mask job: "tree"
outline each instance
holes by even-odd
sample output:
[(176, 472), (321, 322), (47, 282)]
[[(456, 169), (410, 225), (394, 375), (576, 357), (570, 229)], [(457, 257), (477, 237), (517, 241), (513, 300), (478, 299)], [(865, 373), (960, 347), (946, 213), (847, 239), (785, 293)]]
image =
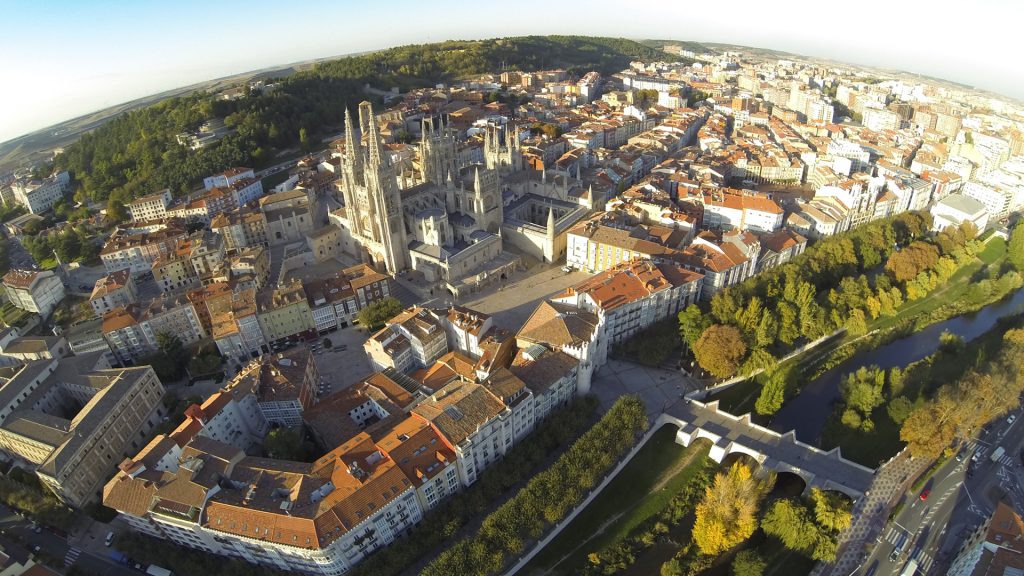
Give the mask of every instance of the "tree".
[(107, 202), (107, 208), (106, 217), (109, 222), (118, 223), (127, 220), (129, 216), (127, 210), (122, 202), (121, 202), (112, 198)]
[(732, 563), (732, 576), (762, 576), (767, 565), (763, 558), (754, 550), (743, 550), (737, 554)]
[(743, 340), (739, 330), (732, 326), (717, 324), (707, 328), (693, 346), (694, 355), (701, 367), (719, 378), (726, 378), (735, 374), (741, 362), (747, 351), (747, 347)]
[(885, 382), (885, 372), (876, 366), (862, 367), (855, 372), (847, 375), (840, 384), (840, 391), (847, 406), (858, 411), (866, 417), (870, 417), (872, 410), (883, 403), (883, 390)]
[(785, 397), (793, 374), (793, 368), (790, 367), (784, 368), (775, 367), (767, 372), (767, 379), (755, 404), (755, 409), (758, 414), (767, 415), (773, 414), (779, 410), (785, 401)]
[(811, 497), (814, 504), (814, 511), (817, 525), (837, 534), (849, 527), (852, 521), (852, 516), (851, 512), (852, 504), (850, 500), (840, 493), (824, 491), (818, 488), (812, 488)]
[(753, 477), (750, 467), (736, 461), (727, 473), (716, 475), (713, 485), (707, 488), (703, 500), (696, 506), (696, 518), (693, 530), (693, 538), (703, 554), (714, 555), (729, 549), (748, 538), (757, 527), (757, 513), (760, 499), (766, 491), (767, 486)]
[(774, 501), (761, 520), (761, 526), (765, 533), (779, 539), (787, 548), (810, 555), (816, 540), (817, 530), (809, 510), (799, 502), (792, 499), (782, 499)]
[(263, 443), (264, 454), (270, 458), (284, 460), (300, 461), (304, 459), (302, 447), (302, 438), (299, 430), (291, 428), (274, 428), (266, 436)]
[(360, 310), (357, 315), (359, 322), (369, 330), (376, 330), (383, 326), (386, 321), (400, 313), (403, 309), (401, 302), (395, 298), (389, 297), (371, 304)]
[(697, 305), (692, 304), (678, 314), (680, 336), (691, 348), (702, 334), (711, 324), (711, 319), (704, 314)]
[(897, 424), (903, 424), (913, 410), (913, 405), (910, 400), (903, 396), (897, 396), (890, 401), (887, 407), (887, 412), (891, 420)]

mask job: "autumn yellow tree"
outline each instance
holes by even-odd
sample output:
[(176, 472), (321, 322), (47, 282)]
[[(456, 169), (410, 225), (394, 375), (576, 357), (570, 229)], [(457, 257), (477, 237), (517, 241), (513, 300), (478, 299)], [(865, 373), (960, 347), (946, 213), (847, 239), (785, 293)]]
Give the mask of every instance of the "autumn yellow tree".
[(696, 508), (696, 519), (692, 536), (704, 555), (715, 555), (729, 549), (748, 538), (756, 529), (759, 503), (769, 484), (753, 478), (751, 468), (737, 461), (726, 473), (717, 475), (712, 485), (707, 488), (703, 499)]
[(694, 355), (701, 367), (718, 377), (725, 378), (735, 374), (748, 349), (739, 330), (733, 326), (717, 324), (711, 326), (704, 331), (693, 346)]

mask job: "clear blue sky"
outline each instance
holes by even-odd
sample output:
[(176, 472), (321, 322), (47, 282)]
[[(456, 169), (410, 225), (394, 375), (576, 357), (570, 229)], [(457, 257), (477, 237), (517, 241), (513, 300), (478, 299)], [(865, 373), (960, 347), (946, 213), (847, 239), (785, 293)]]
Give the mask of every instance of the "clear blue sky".
[(269, 66), (408, 43), (515, 35), (561, 33), (724, 42), (777, 49), (871, 65), (884, 65), (975, 85), (1024, 100), (1024, 75), (1019, 68), (1023, 50), (1018, 27), (1024, 20), (1024, 3), (1008, 0), (947, 1), (871, 0), (836, 5), (815, 0), (791, 0), (783, 4), (734, 0), (727, 7), (670, 0), (642, 3), (596, 0), (587, 3), (520, 0), (513, 2), (474, 2), (348, 1), (293, 4), (260, 0), (180, 0), (171, 2), (78, 0), (0, 0), (4, 24), (0, 37), (0, 69), (6, 82), (0, 92), (0, 142), (120, 102), (196, 82)]

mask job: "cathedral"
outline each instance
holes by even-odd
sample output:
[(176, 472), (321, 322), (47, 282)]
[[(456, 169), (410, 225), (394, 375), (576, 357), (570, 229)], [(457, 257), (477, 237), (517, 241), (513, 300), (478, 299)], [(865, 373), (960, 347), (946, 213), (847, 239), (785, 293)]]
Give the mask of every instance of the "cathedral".
[(493, 149), (486, 164), (464, 164), (459, 161), (458, 142), (454, 131), (440, 122), (425, 119), (419, 153), (420, 169), (415, 181), (409, 183), (392, 163), (384, 148), (371, 104), (363, 101), (359, 106), (359, 131), (355, 129), (351, 115), (346, 112), (346, 149), (342, 163), (342, 190), (345, 207), (344, 227), (362, 252), (356, 256), (393, 274), (408, 269), (418, 270), (429, 281), (452, 282), (467, 275), (486, 275), (489, 263), (496, 260), (500, 268), (514, 258), (503, 252), (500, 230), (503, 220), (503, 205), (499, 169), (514, 170), (523, 167), (517, 138), (510, 138), (508, 146), (501, 146), (496, 133), (487, 133)]

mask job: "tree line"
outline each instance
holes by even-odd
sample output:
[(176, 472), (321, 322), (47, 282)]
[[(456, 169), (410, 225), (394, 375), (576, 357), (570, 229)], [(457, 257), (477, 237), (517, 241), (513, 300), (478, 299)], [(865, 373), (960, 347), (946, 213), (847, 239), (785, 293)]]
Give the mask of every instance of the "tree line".
[(1024, 329), (1009, 329), (1003, 335), (1000, 350), (996, 356), (979, 368), (970, 370), (956, 381), (942, 385), (932, 397), (908, 414), (900, 430), (900, 439), (906, 443), (912, 455), (916, 457), (933, 458), (976, 435), (985, 424), (1019, 406), (1021, 394), (1024, 390)]
[[(200, 183), (202, 178), (236, 165), (250, 165), (258, 168), (271, 164), (278, 152), (288, 149), (312, 150), (320, 138), (340, 130), (345, 108), (353, 109), (364, 98), (363, 86), (417, 88), (506, 68), (527, 71), (562, 66), (574, 73), (594, 69), (604, 72), (618, 71), (634, 60), (664, 60), (676, 57), (626, 39), (565, 36), (534, 36), (473, 41), (454, 41), (432, 44), (403, 46), (377, 52), (319, 63), (310, 70), (275, 79), (277, 89), (270, 92), (253, 92), (236, 100), (221, 100), (214, 94), (203, 91), (162, 101), (154, 105), (125, 113), (84, 135), (56, 157), (54, 167), (70, 171), (78, 189), (75, 199), (104, 203), (115, 218), (124, 216), (124, 203), (168, 187), (177, 196), (188, 192)], [(194, 151), (178, 143), (176, 135), (198, 129), (205, 121), (221, 117), (233, 133), (203, 148)]]
[(445, 550), (420, 573), (426, 576), (488, 574), (499, 573), (509, 560), (523, 553), (527, 542), (541, 538), (548, 529), (566, 517), (634, 445), (637, 439), (648, 427), (646, 408), (636, 396), (624, 396), (619, 398), (605, 416), (577, 441), (548, 469), (534, 476), (524, 488), (484, 520), (478, 532)]
[(907, 212), (894, 217), (869, 223), (842, 234), (822, 240), (791, 261), (717, 293), (711, 301), (708, 315), (694, 304), (679, 314), (680, 335), (691, 346), (697, 360), (704, 369), (720, 378), (771, 367), (777, 355), (782, 355), (798, 345), (843, 328), (853, 335), (866, 334), (870, 322), (880, 317), (893, 316), (905, 302), (921, 298), (953, 275), (961, 266), (973, 260), (977, 246), (971, 239), (974, 231), (970, 229), (950, 228), (930, 238), (926, 237), (931, 225), (931, 217), (926, 213)]

